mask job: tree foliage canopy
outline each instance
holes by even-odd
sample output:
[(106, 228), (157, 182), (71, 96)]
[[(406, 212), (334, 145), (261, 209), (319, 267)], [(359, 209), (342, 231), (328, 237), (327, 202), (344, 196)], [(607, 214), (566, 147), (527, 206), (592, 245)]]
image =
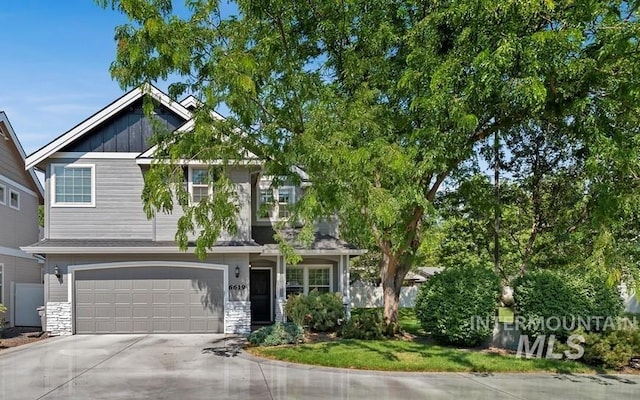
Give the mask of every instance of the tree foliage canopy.
[[(581, 147), (594, 203), (601, 221), (611, 221), (612, 210), (620, 210), (637, 200), (639, 72), (637, 1), (470, 0), (450, 1), (375, 0), (367, 1), (236, 1), (231, 12), (216, 0), (187, 0), (184, 8), (174, 8), (171, 0), (96, 0), (102, 7), (113, 6), (127, 15), (131, 22), (116, 29), (117, 57), (110, 70), (123, 87), (169, 78), (172, 97), (191, 92), (202, 102), (196, 117), (195, 135), (158, 135), (163, 157), (237, 161), (241, 148), (250, 148), (266, 160), (267, 173), (277, 176), (291, 176), (291, 165), (303, 166), (313, 183), (296, 209), (296, 218), (307, 223), (320, 216), (339, 215), (343, 235), (382, 251), (381, 271), (386, 303), (396, 301), (402, 279), (417, 256), (422, 233), (435, 214), (435, 197), (446, 178), (467, 172), (461, 166), (476, 155), (480, 144), (497, 131), (504, 139), (534, 126), (549, 140)], [(221, 229), (233, 226), (227, 207), (202, 207), (213, 228), (203, 227), (199, 248), (209, 247)], [(149, 180), (145, 199), (150, 211), (170, 209), (173, 205), (160, 180)], [(229, 118), (223, 122), (210, 117), (209, 111), (223, 104), (229, 109)], [(393, 318), (395, 303), (385, 310), (387, 319)], [(186, 221), (180, 230), (197, 229)], [(178, 238), (183, 245), (186, 237), (179, 233)]]

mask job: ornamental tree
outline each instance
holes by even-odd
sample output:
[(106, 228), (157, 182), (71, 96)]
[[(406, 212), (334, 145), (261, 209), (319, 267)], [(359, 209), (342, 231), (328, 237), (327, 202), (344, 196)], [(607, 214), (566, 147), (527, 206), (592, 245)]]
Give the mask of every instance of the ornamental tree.
[[(634, 153), (619, 151), (631, 127), (636, 142), (639, 82), (637, 2), (601, 1), (505, 0), (414, 1), (388, 0), (235, 1), (229, 4), (213, 0), (187, 0), (179, 9), (169, 0), (95, 0), (102, 6), (116, 8), (128, 16), (130, 23), (116, 28), (117, 55), (110, 73), (124, 88), (155, 80), (171, 80), (170, 94), (175, 97), (191, 92), (202, 102), (195, 119), (194, 135), (161, 133), (156, 139), (161, 157), (218, 160), (229, 166), (238, 161), (241, 148), (250, 149), (264, 159), (269, 175), (290, 176), (292, 166), (302, 167), (313, 182), (293, 215), (308, 228), (317, 217), (338, 215), (342, 235), (369, 244), (381, 253), (380, 274), (384, 290), (384, 313), (387, 323), (397, 323), (398, 298), (404, 277), (416, 259), (421, 241), (437, 211), (434, 203), (445, 180), (452, 175), (466, 173), (460, 166), (475, 155), (480, 145), (496, 132), (505, 139), (533, 120), (553, 121), (557, 128), (546, 135), (565, 134), (566, 140), (579, 141), (590, 150), (594, 169), (603, 169), (602, 181), (614, 171), (599, 163), (602, 153), (630, 161)], [(197, 222), (180, 224), (177, 239), (186, 247), (185, 231), (199, 229), (201, 251), (211, 246), (222, 228), (233, 226), (230, 208), (209, 203), (225, 202), (221, 197), (198, 205), (181, 204)], [(172, 171), (157, 164), (157, 179), (148, 179), (144, 201), (149, 212), (171, 209), (174, 205), (165, 188)], [(210, 118), (209, 111), (223, 105), (229, 110), (226, 122)], [(628, 179), (631, 163), (615, 162)]]

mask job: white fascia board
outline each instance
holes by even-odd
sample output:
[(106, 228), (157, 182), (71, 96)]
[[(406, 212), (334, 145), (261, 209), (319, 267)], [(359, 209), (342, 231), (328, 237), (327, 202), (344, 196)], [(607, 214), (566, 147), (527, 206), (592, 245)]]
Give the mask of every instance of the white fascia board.
[[(186, 122), (178, 128), (177, 128), (175, 132), (188, 132), (192, 130), (195, 125), (195, 119), (191, 119)], [(154, 145), (146, 151), (138, 156), (138, 159), (152, 159), (155, 153), (158, 148), (158, 145)], [(243, 149), (245, 159), (259, 159), (259, 157), (247, 149)], [(224, 119), (219, 114), (215, 114), (221, 119)], [(143, 164), (149, 164), (152, 162), (146, 162)]]
[[(367, 250), (361, 249), (354, 249), (326, 250), (294, 250), (294, 253), (298, 254), (302, 256), (325, 255), (361, 255), (367, 253)], [(261, 255), (264, 256), (283, 255), (280, 251), (276, 249), (267, 249), (262, 252)]]
[(134, 152), (57, 152), (53, 154), (48, 158), (65, 159), (134, 159), (138, 157), (140, 153)]
[(61, 149), (76, 140), (89, 131), (113, 116), (126, 107), (146, 94), (149, 95), (171, 110), (185, 119), (191, 118), (191, 113), (187, 109), (153, 86), (146, 84), (132, 90), (96, 114), (95, 114), (72, 129), (29, 156), (25, 159), (25, 168), (29, 169), (35, 166)]
[[(197, 160), (190, 160), (182, 159), (174, 161), (170, 160), (160, 160), (149, 158), (137, 158), (135, 162), (139, 165), (147, 165), (164, 163), (180, 165), (193, 165), (197, 166), (206, 165), (223, 165), (222, 160), (214, 160), (206, 162)], [(244, 159), (228, 165), (239, 165), (243, 166), (250, 165), (262, 165), (262, 161), (255, 159)]]
[[(190, 247), (186, 252), (181, 250), (177, 247), (85, 247), (52, 247), (40, 246), (34, 247), (26, 246), (21, 248), (24, 252), (32, 254), (186, 254), (193, 254), (196, 249)], [(207, 250), (207, 254), (251, 253), (259, 254), (264, 250), (261, 246), (219, 246)]]

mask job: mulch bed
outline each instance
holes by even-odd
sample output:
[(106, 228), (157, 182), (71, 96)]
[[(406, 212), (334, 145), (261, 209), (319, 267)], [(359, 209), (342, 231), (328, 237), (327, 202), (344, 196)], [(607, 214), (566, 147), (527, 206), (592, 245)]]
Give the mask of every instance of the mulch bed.
[(42, 332), (39, 328), (21, 327), (9, 327), (11, 328), (6, 328), (0, 331), (0, 351), (4, 349), (10, 348), (46, 339), (49, 336), (44, 332)]

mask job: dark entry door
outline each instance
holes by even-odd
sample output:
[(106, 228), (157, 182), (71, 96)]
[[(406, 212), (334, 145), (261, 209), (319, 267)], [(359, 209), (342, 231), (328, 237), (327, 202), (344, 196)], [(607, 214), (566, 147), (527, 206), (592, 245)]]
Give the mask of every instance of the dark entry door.
[(252, 269), (250, 276), (250, 290), (251, 312), (251, 317), (252, 323), (262, 323), (271, 322), (271, 293), (270, 270), (266, 269)]

